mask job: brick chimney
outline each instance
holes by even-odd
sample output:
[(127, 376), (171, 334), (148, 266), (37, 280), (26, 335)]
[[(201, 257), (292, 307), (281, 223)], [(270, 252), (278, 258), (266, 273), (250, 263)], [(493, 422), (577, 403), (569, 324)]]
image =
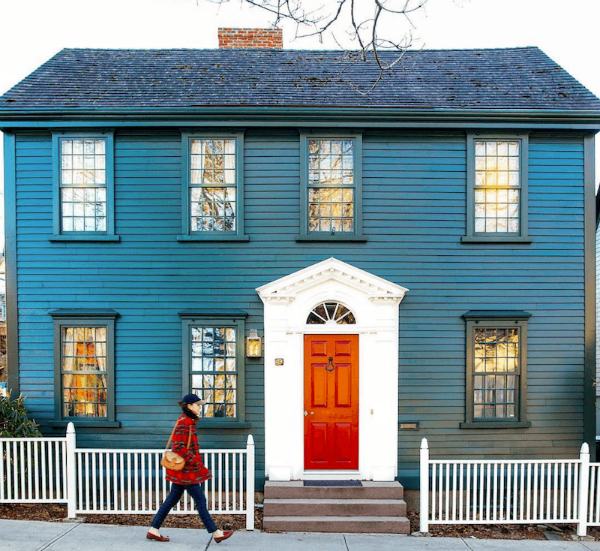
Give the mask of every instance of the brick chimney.
[(273, 29), (257, 29), (235, 28), (218, 28), (219, 49), (283, 49), (282, 29), (277, 28)]

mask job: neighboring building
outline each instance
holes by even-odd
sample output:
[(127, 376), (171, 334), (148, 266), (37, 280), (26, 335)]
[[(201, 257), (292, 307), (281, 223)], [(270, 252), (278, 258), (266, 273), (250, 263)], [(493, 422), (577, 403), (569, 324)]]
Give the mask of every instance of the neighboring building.
[[(377, 75), (371, 64), (349, 64), (342, 52), (265, 50), (63, 50), (0, 98), (0, 128), (5, 132), (9, 385), (27, 396), (28, 409), (45, 434), (62, 433), (68, 420), (77, 423), (79, 444), (97, 447), (160, 447), (166, 442), (181, 394), (194, 391), (209, 399), (201, 425), (203, 446), (243, 447), (250, 432), (256, 440), (259, 480), (346, 477), (417, 484), (420, 438), (428, 437), (433, 457), (480, 458), (576, 458), (582, 441), (594, 442), (594, 134), (600, 127), (600, 101), (535, 47), (510, 49), (408, 52), (402, 65), (366, 95), (357, 94), (344, 79), (367, 88)], [(247, 357), (246, 342), (255, 330), (265, 345), (260, 357)]]

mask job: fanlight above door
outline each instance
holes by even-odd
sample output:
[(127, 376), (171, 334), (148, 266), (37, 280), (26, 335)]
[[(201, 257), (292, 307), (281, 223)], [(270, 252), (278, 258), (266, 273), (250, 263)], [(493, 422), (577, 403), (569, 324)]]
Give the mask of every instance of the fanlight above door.
[(354, 314), (347, 308), (339, 302), (323, 302), (314, 308), (309, 315), (306, 324), (356, 324), (356, 320)]

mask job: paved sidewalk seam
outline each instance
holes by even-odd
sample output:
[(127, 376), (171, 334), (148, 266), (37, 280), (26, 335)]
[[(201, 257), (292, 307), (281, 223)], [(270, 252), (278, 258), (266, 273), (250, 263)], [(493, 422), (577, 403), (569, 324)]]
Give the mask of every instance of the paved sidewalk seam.
[(76, 528), (81, 525), (81, 523), (77, 523), (72, 526), (57, 536), (49, 542), (36, 549), (35, 551), (43, 551), (49, 547), (54, 543), (65, 536)]
[(466, 538), (461, 537), (460, 539), (470, 551), (474, 551), (472, 547), (469, 545), (465, 539)]
[(343, 540), (347, 551), (349, 551), (349, 547), (347, 542), (346, 537), (347, 536), (343, 535)]

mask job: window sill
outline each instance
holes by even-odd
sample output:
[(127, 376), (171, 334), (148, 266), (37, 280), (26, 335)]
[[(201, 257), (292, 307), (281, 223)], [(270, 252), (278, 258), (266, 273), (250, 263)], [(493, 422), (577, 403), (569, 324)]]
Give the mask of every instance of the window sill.
[(486, 422), (463, 422), (458, 426), (462, 429), (513, 429), (530, 428), (533, 424), (530, 422), (521, 422), (499, 421), (497, 422), (490, 421)]
[(51, 242), (120, 242), (120, 236), (114, 235), (85, 235), (81, 234), (73, 235), (52, 235), (47, 239)]
[(209, 429), (244, 429), (249, 428), (253, 425), (249, 422), (223, 421), (213, 421), (199, 420), (197, 423), (197, 427), (204, 430)]
[(80, 420), (75, 418), (73, 419), (58, 421), (54, 421), (50, 423), (50, 426), (56, 428), (63, 428), (67, 426), (71, 421), (75, 427), (88, 428), (121, 428), (121, 422), (117, 421), (111, 421), (99, 420), (95, 421), (91, 420)]
[(320, 234), (314, 233), (316, 234), (307, 234), (297, 235), (294, 239), (298, 242), (358, 242), (363, 243), (367, 242), (367, 237), (352, 234), (346, 235), (342, 233), (332, 234), (326, 233)]
[(198, 235), (181, 235), (177, 236), (177, 241), (182, 242), (201, 242), (205, 241), (220, 242), (226, 242), (230, 241), (233, 242), (237, 241), (242, 242), (246, 242), (250, 241), (250, 237), (247, 235), (238, 235), (230, 234), (232, 235), (211, 233), (212, 234)]
[(533, 238), (528, 236), (481, 236), (464, 236), (460, 239), (462, 243), (494, 243), (503, 244), (507, 243), (518, 244), (528, 244), (533, 242)]

